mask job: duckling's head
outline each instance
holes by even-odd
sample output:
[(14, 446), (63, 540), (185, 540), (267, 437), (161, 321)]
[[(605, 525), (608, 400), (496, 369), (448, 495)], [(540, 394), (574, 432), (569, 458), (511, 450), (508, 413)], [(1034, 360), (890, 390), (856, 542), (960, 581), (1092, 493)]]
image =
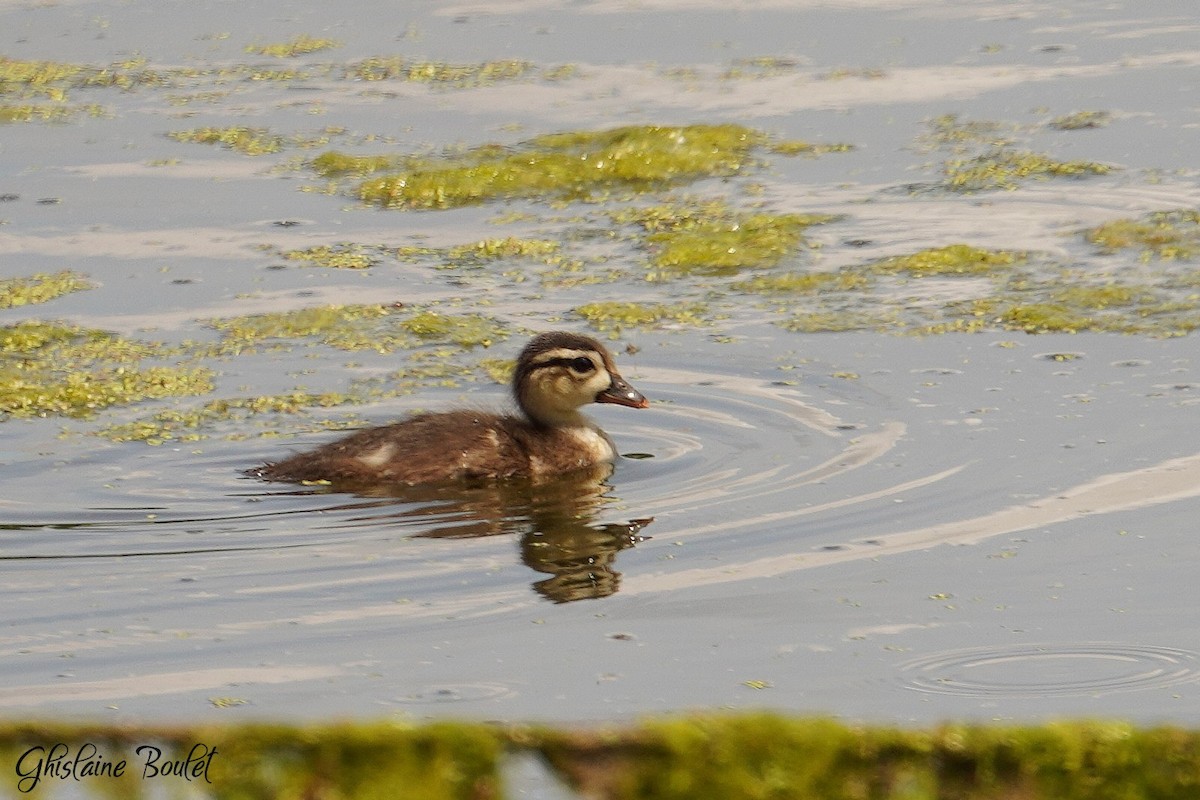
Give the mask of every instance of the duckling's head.
[(513, 391), (519, 406), (535, 424), (547, 426), (569, 426), (583, 424), (578, 408), (590, 403), (611, 403), (645, 409), (649, 404), (645, 397), (625, 381), (618, 372), (607, 349), (597, 341), (589, 337), (569, 332), (550, 332), (538, 335), (528, 343), (519, 356), (513, 378)]

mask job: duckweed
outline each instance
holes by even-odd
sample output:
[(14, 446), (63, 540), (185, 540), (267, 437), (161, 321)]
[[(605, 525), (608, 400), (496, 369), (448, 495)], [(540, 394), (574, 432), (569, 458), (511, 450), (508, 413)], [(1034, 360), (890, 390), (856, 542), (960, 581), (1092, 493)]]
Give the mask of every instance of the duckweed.
[(1178, 210), (1150, 214), (1141, 219), (1120, 219), (1107, 222), (1084, 232), (1085, 239), (1107, 253), (1127, 249), (1138, 249), (1145, 260), (1156, 258), (1162, 260), (1185, 260), (1195, 258), (1200, 252), (1200, 212), (1192, 210)]
[(311, 37), (307, 35), (301, 35), (285, 43), (281, 43), (258, 45), (250, 45), (245, 48), (246, 52), (280, 58), (290, 58), (339, 47), (342, 43), (331, 39)]
[(38, 322), (26, 322), (0, 328), (0, 352), (9, 356), (0, 367), (0, 416), (30, 417), (51, 416), (87, 417), (102, 409), (116, 405), (128, 405), (151, 399), (202, 394), (212, 390), (212, 372), (208, 369), (151, 365), (143, 366), (142, 361), (167, 355), (167, 351), (159, 346), (122, 339), (106, 332)]
[(1001, 148), (967, 159), (957, 159), (947, 162), (944, 167), (947, 189), (966, 192), (1015, 188), (1022, 180), (1109, 174), (1113, 168), (1102, 163), (1083, 161), (1059, 161), (1043, 154), (1006, 148)]
[(803, 333), (822, 333), (864, 331), (880, 331), (895, 328), (897, 321), (893, 316), (882, 312), (877, 313), (854, 311), (814, 311), (797, 313), (779, 323), (785, 330)]
[(845, 143), (837, 143), (827, 144), (815, 143), (799, 140), (787, 140), (778, 142), (773, 142), (766, 145), (766, 150), (779, 155), (789, 156), (808, 155), (812, 156), (830, 153), (848, 152), (854, 149), (852, 145)]
[(427, 310), (406, 309), (400, 304), (384, 305), (361, 304), (357, 305), (328, 305), (301, 309), (208, 320), (209, 326), (223, 333), (223, 347), (234, 352), (272, 340), (307, 339), (346, 351), (370, 350), (386, 353), (433, 343), (452, 344), (462, 347), (488, 346), (507, 337), (507, 331), (492, 319), (476, 314), (453, 315)]
[(0, 56), (0, 95), (14, 95), (18, 96), (45, 95), (57, 100), (65, 99), (65, 94), (61, 85), (71, 80), (83, 72), (85, 68), (79, 65), (58, 62), (18, 60)]
[(503, 81), (520, 79), (537, 73), (538, 68), (530, 62), (514, 60), (500, 60), (469, 64), (411, 60), (398, 56), (388, 57), (373, 57), (354, 64), (348, 70), (347, 77), (368, 81), (400, 80), (458, 87), (478, 86)]
[(577, 307), (573, 310), (598, 330), (616, 333), (627, 327), (649, 327), (667, 324), (695, 326), (706, 324), (707, 305), (700, 303), (640, 303), (612, 301), (592, 303)]
[(328, 305), (281, 312), (272, 312), (208, 320), (206, 324), (222, 333), (226, 344), (235, 349), (256, 344), (267, 340), (311, 338), (333, 347), (346, 350), (376, 350), (380, 352), (390, 352), (403, 344), (385, 333), (386, 319), (399, 313), (399, 306), (362, 304), (358, 305)]
[(506, 338), (507, 334), (490, 318), (478, 314), (445, 315), (432, 311), (423, 311), (399, 323), (401, 327), (421, 338), (453, 343), (463, 347), (490, 346), (499, 339)]
[(866, 288), (871, 284), (865, 275), (847, 271), (837, 272), (795, 272), (776, 275), (761, 275), (733, 283), (731, 289), (759, 294), (812, 294), (830, 291), (853, 291)]
[(285, 141), (284, 137), (272, 134), (267, 129), (240, 127), (204, 128), (167, 133), (168, 137), (181, 142), (208, 144), (219, 144), (247, 155), (255, 156), (280, 152), (284, 147)]
[(357, 196), (365, 202), (392, 208), (446, 209), (507, 198), (586, 198), (596, 193), (619, 189), (638, 191), (663, 188), (704, 178), (735, 175), (747, 167), (755, 149), (769, 145), (767, 135), (738, 125), (657, 126), (630, 126), (601, 131), (579, 131), (539, 136), (513, 149), (486, 144), (456, 156), (415, 161), (404, 172), (368, 180), (357, 187)]
[(40, 122), (62, 122), (70, 119), (80, 113), (86, 113), (92, 116), (101, 116), (105, 113), (103, 107), (96, 105), (79, 107), (59, 105), (32, 105), (26, 104), (20, 105), (0, 104), (0, 123), (18, 123), (35, 121)]
[(1015, 126), (1009, 123), (985, 120), (965, 120), (954, 114), (937, 116), (927, 122), (928, 132), (920, 138), (925, 147), (939, 147), (957, 150), (981, 145), (996, 149), (1004, 148), (1012, 143), (1012, 136), (1015, 132)]
[(96, 431), (97, 435), (117, 442), (138, 441), (151, 445), (159, 445), (172, 441), (196, 441), (204, 438), (203, 430), (222, 422), (243, 421), (253, 416), (268, 414), (296, 414), (314, 407), (329, 408), (345, 404), (364, 402), (365, 398), (352, 394), (330, 393), (313, 393), (297, 391), (286, 394), (241, 398), (215, 399), (193, 409), (167, 409), (130, 422), (110, 424)]
[(1048, 126), (1060, 130), (1076, 130), (1098, 128), (1107, 126), (1112, 120), (1112, 113), (1105, 111), (1082, 111), (1056, 117), (1048, 122)]
[(367, 269), (378, 263), (378, 258), (370, 254), (360, 245), (344, 243), (335, 245), (321, 245), (305, 249), (286, 251), (281, 255), (287, 260), (304, 262), (316, 266), (338, 269)]
[(456, 263), (480, 262), (520, 258), (528, 258), (543, 259), (558, 254), (562, 246), (557, 241), (540, 239), (526, 239), (515, 237), (491, 238), (448, 248), (445, 252), (447, 258)]
[(1009, 251), (996, 251), (980, 249), (964, 244), (954, 244), (943, 247), (929, 249), (906, 255), (887, 258), (871, 263), (869, 269), (875, 272), (886, 274), (904, 273), (916, 277), (956, 275), (972, 275), (989, 274), (1003, 270), (1025, 259), (1025, 254)]
[(616, 215), (618, 219), (633, 219), (646, 233), (642, 242), (652, 252), (651, 263), (666, 274), (684, 274), (696, 272), (709, 275), (733, 274), (744, 268), (760, 268), (773, 267), (796, 252), (804, 242), (803, 233), (809, 226), (828, 222), (835, 219), (828, 215), (780, 214), (734, 211), (718, 201), (688, 206), (672, 205), (650, 207)]
[(93, 288), (92, 284), (76, 273), (69, 271), (62, 271), (55, 273), (41, 273), (26, 277), (0, 280), (0, 308), (7, 308), (44, 303), (67, 294)]
[(328, 177), (347, 175), (362, 176), (399, 167), (409, 160), (408, 157), (378, 156), (355, 156), (335, 151), (328, 151), (317, 156), (309, 162), (310, 168), (321, 176)]

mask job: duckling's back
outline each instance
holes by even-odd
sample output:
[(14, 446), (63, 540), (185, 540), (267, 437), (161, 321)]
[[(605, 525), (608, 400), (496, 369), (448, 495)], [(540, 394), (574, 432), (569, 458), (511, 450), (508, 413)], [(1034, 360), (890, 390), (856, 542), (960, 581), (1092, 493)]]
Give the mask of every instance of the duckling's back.
[(613, 452), (606, 436), (595, 428), (541, 428), (516, 418), (462, 410), (418, 415), (396, 424), (366, 429), (312, 450), (255, 470), (255, 474), (270, 480), (294, 482), (318, 481), (339, 484), (426, 484), (469, 480), (543, 476), (563, 473), (612, 459)]

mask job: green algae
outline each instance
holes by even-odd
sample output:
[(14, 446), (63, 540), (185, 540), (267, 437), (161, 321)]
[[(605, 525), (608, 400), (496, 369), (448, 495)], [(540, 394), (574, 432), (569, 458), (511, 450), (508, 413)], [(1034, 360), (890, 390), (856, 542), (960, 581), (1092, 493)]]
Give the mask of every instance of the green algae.
[(380, 81), (397, 80), (458, 87), (477, 87), (501, 81), (510, 81), (528, 77), (538, 73), (538, 68), (531, 62), (515, 60), (497, 60), (478, 63), (457, 63), (415, 60), (394, 56), (390, 57), (373, 57), (354, 64), (348, 69), (348, 77), (368, 81)]
[(363, 246), (351, 243), (341, 243), (334, 245), (323, 245), (302, 249), (284, 251), (281, 256), (287, 260), (305, 263), (313, 266), (337, 269), (347, 269), (360, 270), (367, 269), (378, 263), (378, 258), (367, 251)]
[(950, 160), (944, 164), (945, 186), (952, 191), (969, 192), (1015, 188), (1024, 180), (1069, 177), (1076, 178), (1110, 173), (1114, 167), (1100, 163), (1080, 160), (1072, 161), (1060, 161), (1044, 154), (1008, 148), (999, 148), (970, 158)]
[(405, 308), (402, 304), (371, 304), (339, 305), (335, 304), (291, 310), (208, 320), (206, 324), (222, 333), (224, 350), (235, 352), (270, 341), (308, 340), (346, 351), (370, 350), (385, 353), (431, 343), (452, 344), (462, 347), (488, 346), (507, 337), (507, 330), (491, 318), (476, 314), (443, 314), (429, 309), (419, 310)]
[(1025, 254), (1012, 251), (998, 251), (982, 249), (959, 243), (937, 248), (933, 248), (906, 255), (887, 258), (872, 262), (868, 267), (871, 271), (883, 274), (903, 273), (915, 277), (958, 275), (987, 275), (1006, 270), (1025, 259)]
[(19, 96), (46, 96), (56, 100), (63, 100), (66, 96), (63, 86), (83, 72), (86, 68), (80, 65), (59, 62), (18, 60), (0, 56), (0, 95)]
[(543, 260), (557, 255), (561, 249), (561, 244), (555, 240), (537, 239), (511, 237), (489, 238), (448, 248), (445, 252), (446, 257), (455, 264), (477, 263), (511, 259), (536, 259)]
[(1152, 213), (1140, 219), (1116, 219), (1084, 231), (1085, 240), (1107, 253), (1130, 249), (1137, 250), (1145, 261), (1154, 258), (1165, 261), (1194, 259), (1200, 252), (1200, 212), (1193, 210), (1177, 210)]
[(779, 323), (782, 328), (791, 332), (806, 333), (827, 333), (861, 331), (875, 331), (896, 330), (897, 321), (894, 315), (883, 311), (878, 312), (860, 311), (839, 311), (805, 311), (794, 314)]
[(9, 123), (38, 122), (64, 122), (72, 119), (81, 113), (96, 117), (103, 116), (105, 112), (104, 108), (98, 105), (76, 106), (33, 104), (0, 104), (0, 124)]
[(1014, 124), (988, 120), (966, 120), (954, 114), (946, 114), (933, 118), (926, 123), (928, 130), (921, 137), (920, 142), (927, 148), (948, 148), (954, 150), (961, 150), (972, 147), (983, 146), (994, 149), (1006, 147), (1012, 143), (1016, 128)]
[(814, 294), (826, 292), (847, 292), (867, 289), (870, 284), (869, 278), (862, 274), (850, 271), (836, 272), (793, 272), (781, 274), (761, 275), (733, 283), (731, 289), (758, 294)]
[(168, 137), (181, 142), (208, 144), (218, 144), (244, 154), (253, 156), (277, 153), (283, 150), (286, 142), (285, 137), (270, 133), (267, 129), (232, 126), (223, 128), (214, 128), (210, 127), (180, 131), (168, 132)]
[[(163, 410), (129, 422), (109, 424), (97, 430), (95, 435), (117, 442), (139, 441), (151, 445), (159, 445), (169, 442), (192, 442), (205, 438), (205, 430), (220, 424), (232, 422), (244, 423), (252, 418), (264, 415), (296, 415), (315, 408), (327, 409), (350, 404), (360, 404), (376, 398), (354, 393), (315, 393), (297, 390), (289, 393), (240, 398), (224, 398), (212, 400), (193, 408)], [(243, 431), (229, 438), (249, 438)]]
[(585, 319), (595, 328), (603, 332), (618, 333), (626, 327), (638, 328), (659, 327), (666, 325), (687, 326), (700, 326), (708, 323), (708, 308), (705, 304), (692, 302), (666, 303), (646, 303), (611, 301), (602, 301), (575, 307), (574, 312)]
[(307, 35), (300, 35), (287, 42), (257, 45), (250, 45), (245, 48), (245, 52), (280, 58), (292, 58), (316, 52), (340, 47), (341, 43), (332, 39), (312, 37)]
[[(414, 209), (445, 209), (483, 203), (498, 199), (583, 199), (615, 190), (642, 191), (667, 188), (705, 178), (735, 176), (752, 163), (755, 150), (769, 146), (771, 139), (763, 133), (736, 124), (719, 125), (661, 126), (629, 126), (599, 131), (579, 131), (542, 135), (513, 148), (485, 145), (442, 158), (412, 159), (403, 172), (372, 178), (360, 184), (354, 192), (364, 202), (391, 208)], [(329, 161), (345, 161), (336, 155)]]
[(265, 128), (255, 128), (239, 126), (230, 126), (221, 128), (209, 127), (168, 132), (167, 137), (180, 142), (223, 146), (248, 156), (259, 156), (279, 153), (289, 148), (310, 149), (328, 144), (332, 137), (345, 133), (342, 128), (330, 127), (309, 135), (296, 134), (287, 136), (276, 134)]
[(93, 285), (78, 274), (70, 271), (60, 271), (55, 273), (40, 273), (27, 277), (0, 280), (0, 309), (44, 303), (68, 294), (93, 288)]
[(651, 265), (658, 270), (654, 278), (692, 274), (715, 275), (732, 275), (746, 268), (770, 268), (794, 255), (805, 242), (803, 234), (809, 226), (831, 222), (836, 217), (823, 215), (735, 211), (719, 200), (687, 204), (669, 204), (623, 210), (612, 215), (615, 222), (636, 224), (642, 231), (641, 244), (651, 252)]
[(1095, 330), (1101, 327), (1100, 321), (1094, 316), (1060, 302), (1040, 302), (1010, 307), (1001, 313), (998, 320), (1004, 327), (1029, 333), (1051, 333), (1055, 332), (1074, 333), (1090, 330)]
[(1047, 123), (1048, 127), (1065, 131), (1102, 128), (1111, 123), (1112, 115), (1109, 111), (1081, 111), (1059, 116), (1052, 119)]
[(403, 320), (400, 324), (402, 328), (425, 340), (433, 340), (452, 343), (462, 347), (489, 347), (500, 339), (506, 338), (506, 333), (490, 318), (477, 314), (449, 315), (427, 310)]
[(398, 168), (411, 160), (406, 156), (401, 157), (380, 155), (372, 156), (356, 156), (336, 151), (328, 151), (313, 158), (309, 163), (310, 168), (320, 176), (329, 177), (350, 175), (357, 176), (364, 176), (377, 172)]
[(213, 390), (212, 371), (198, 367), (166, 366), (142, 363), (171, 355), (171, 351), (158, 345), (124, 339), (103, 331), (39, 322), (25, 322), (0, 328), (0, 417), (43, 417), (50, 416), (89, 417), (110, 406), (129, 405), (151, 399), (199, 395)]

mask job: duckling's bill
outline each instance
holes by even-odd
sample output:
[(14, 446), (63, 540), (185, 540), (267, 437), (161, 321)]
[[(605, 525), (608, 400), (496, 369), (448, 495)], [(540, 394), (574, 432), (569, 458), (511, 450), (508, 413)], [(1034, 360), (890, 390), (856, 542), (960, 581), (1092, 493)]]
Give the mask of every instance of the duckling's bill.
[(598, 394), (595, 399), (595, 403), (611, 403), (636, 408), (649, 408), (649, 401), (644, 396), (621, 377), (614, 374), (609, 387)]

